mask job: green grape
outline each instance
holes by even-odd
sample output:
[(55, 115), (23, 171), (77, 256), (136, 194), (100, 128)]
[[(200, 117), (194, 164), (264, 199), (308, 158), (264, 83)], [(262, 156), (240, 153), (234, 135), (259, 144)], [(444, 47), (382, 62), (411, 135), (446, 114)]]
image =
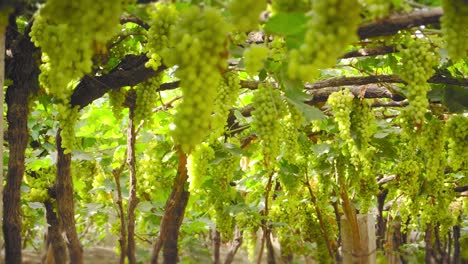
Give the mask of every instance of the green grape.
[(230, 110), (234, 105), (238, 98), (241, 86), (240, 85), (240, 80), (236, 72), (226, 72), (223, 76), (219, 83), (216, 98), (214, 102), (213, 117), (212, 115), (211, 128), (212, 132), (210, 134), (210, 139), (216, 139), (224, 133), (226, 122), (230, 112)]
[(460, 170), (458, 169), (466, 170), (468, 166), (468, 117), (461, 115), (455, 115), (450, 118), (447, 122), (446, 127), (446, 133), (448, 140), (448, 162), (450, 167), (455, 170)]
[(430, 181), (435, 180), (444, 174), (444, 129), (443, 124), (440, 120), (433, 118), (425, 125), (421, 134), (422, 138), (421, 142), (423, 153), (424, 151), (426, 162), (426, 179)]
[(118, 89), (113, 89), (109, 91), (109, 102), (113, 112), (114, 116), (119, 121), (122, 117), (123, 103), (125, 102), (126, 96), (126, 92), (124, 88), (116, 88)]
[[(217, 157), (222, 156), (222, 160), (210, 166), (208, 172), (213, 182), (210, 189), (208, 191), (209, 202), (213, 205), (214, 213), (214, 218), (218, 231), (221, 233), (223, 240), (227, 241), (232, 239), (235, 225), (234, 218), (227, 209), (236, 195), (235, 190), (230, 185), (231, 182), (235, 173), (239, 167), (240, 158), (227, 152), (221, 144), (215, 143), (213, 146), (217, 153)], [(214, 152), (213, 154), (212, 160), (214, 157)]]
[(353, 111), (351, 114), (351, 131), (354, 135), (354, 140), (359, 150), (365, 151), (369, 149), (369, 142), (373, 135), (376, 130), (375, 117), (372, 111), (371, 106), (372, 101), (363, 99), (364, 100), (353, 100)]
[(245, 32), (252, 31), (258, 28), (260, 17), (260, 13), (265, 10), (266, 10), (267, 6), (266, 0), (231, 0), (228, 6), (228, 10), (229, 10), (232, 16), (232, 24), (241, 32)]
[(139, 84), (135, 87), (136, 91), (136, 106), (135, 108), (134, 119), (137, 125), (139, 123), (142, 121), (147, 121), (151, 119), (152, 113), (153, 108), (156, 106), (157, 102), (158, 94), (157, 90), (158, 90), (162, 82), (163, 74), (159, 74)]
[(138, 183), (138, 197), (143, 197), (150, 201), (154, 201), (160, 194), (160, 190), (167, 190), (172, 187), (175, 171), (168, 169), (168, 165), (163, 162), (164, 156), (163, 156), (170, 147), (166, 141), (152, 141), (149, 145), (137, 160), (137, 174), (140, 179)]
[(215, 153), (213, 149), (206, 143), (201, 143), (195, 147), (188, 157), (187, 162), (187, 166), (190, 184), (189, 191), (195, 191), (199, 190), (202, 184), (206, 178), (207, 171), (210, 163), (215, 157)]
[(310, 4), (308, 0), (273, 0), (272, 3), (272, 7), (273, 11), (278, 12), (301, 12), (308, 11), (310, 7)]
[(210, 133), (210, 123), (216, 97), (218, 84), (222, 77), (220, 72), (226, 68), (226, 44), (229, 27), (219, 12), (215, 9), (208, 7), (202, 9), (193, 7), (185, 9), (181, 14), (179, 22), (170, 37), (170, 43), (175, 48), (166, 50), (160, 53), (168, 66), (177, 65), (175, 76), (179, 78), (183, 97), (183, 102), (177, 106), (171, 133), (176, 143), (180, 145), (184, 151), (188, 153)]
[(278, 62), (282, 62), (285, 59), (286, 55), (286, 47), (285, 40), (282, 38), (278, 36), (277, 36), (269, 43), (270, 51), (270, 55), (271, 59)]
[(468, 55), (468, 40), (466, 37), (468, 34), (468, 5), (466, 0), (443, 0), (442, 3), (444, 14), (440, 19), (443, 36), (445, 40), (448, 53), (452, 60), (456, 61), (457, 60), (464, 58)]
[(288, 70), (289, 76), (294, 79), (300, 79), (306, 81), (312, 81), (318, 73), (318, 69), (330, 67), (336, 64), (336, 61), (345, 50), (348, 45), (358, 40), (357, 35), (357, 30), (360, 23), (360, 10), (358, 0), (340, 0), (330, 1), (314, 0), (312, 6), (305, 36), (304, 42), (298, 50), (291, 50)]
[[(407, 98), (409, 102), (409, 106), (404, 109), (402, 117), (404, 118), (408, 118), (417, 124), (421, 124), (424, 120), (424, 116), (427, 110), (428, 102), (426, 95), (430, 87), (426, 81), (435, 73), (434, 67), (438, 64), (438, 56), (432, 49), (429, 43), (422, 39), (416, 39), (408, 38), (406, 46), (407, 48), (401, 51), (402, 63), (402, 68), (399, 76), (407, 83)], [(415, 125), (409, 126), (411, 128)]]
[(35, 17), (30, 36), (35, 45), (41, 48), (43, 55), (43, 62), (40, 80), (43, 85), (48, 88), (50, 93), (66, 104), (73, 89), (67, 84), (71, 81), (79, 79), (85, 74), (90, 72), (92, 65), (92, 56), (95, 51), (101, 51), (105, 46), (107, 41), (116, 33), (119, 26), (120, 16), (123, 10), (123, 1), (114, 2), (104, 1), (79, 0), (74, 1), (48, 0)]
[(150, 26), (147, 36), (148, 36), (148, 41), (146, 45), (146, 49), (148, 50), (147, 56), (149, 57), (149, 61), (146, 63), (146, 67), (151, 67), (156, 71), (161, 64), (161, 59), (160, 52), (166, 48), (170, 47), (169, 37), (171, 33), (174, 29), (178, 18), (178, 14), (176, 9), (175, 9), (174, 5), (170, 5), (161, 3), (156, 3), (150, 10), (151, 19)]
[(370, 15), (371, 19), (381, 19), (388, 15), (390, 8), (391, 4), (389, 1), (383, 0), (362, 0), (364, 6), (366, 10)]
[(258, 88), (253, 95), (253, 105), (255, 110), (252, 112), (253, 120), (252, 125), (261, 141), (261, 144), (265, 162), (268, 167), (273, 162), (274, 162), (280, 151), (280, 141), (282, 137), (282, 132), (280, 120), (284, 115), (286, 111), (286, 107), (284, 102), (281, 97), (279, 90), (272, 87), (271, 84), (259, 84)]
[(328, 97), (327, 103), (331, 106), (334, 113), (334, 118), (338, 125), (339, 134), (342, 140), (347, 141), (352, 140), (351, 135), (351, 113), (353, 108), (353, 104), (354, 96), (349, 89), (343, 89), (343, 90), (330, 94), (329, 99)]
[(246, 72), (253, 76), (257, 74), (260, 70), (264, 68), (264, 63), (268, 56), (269, 50), (266, 46), (253, 44), (249, 48), (244, 51), (244, 56), (245, 68)]
[(67, 105), (59, 104), (57, 106), (57, 111), (58, 113), (56, 118), (59, 122), (61, 130), (61, 136), (62, 140), (61, 145), (64, 149), (64, 153), (67, 154), (71, 153), (72, 150), (79, 148), (79, 144), (76, 138), (75, 133), (75, 126), (78, 120), (79, 116), (79, 106), (73, 107), (75, 108), (71, 108)]
[(300, 155), (297, 154), (300, 153), (299, 136), (300, 136), (299, 129), (301, 129), (304, 118), (302, 114), (299, 110), (295, 105), (289, 103), (287, 106), (289, 111), (289, 115), (283, 120), (283, 126), (282, 124), (284, 139), (283, 137), (284, 142), (283, 147), (283, 158), (292, 164), (296, 164), (297, 158), (300, 158)]

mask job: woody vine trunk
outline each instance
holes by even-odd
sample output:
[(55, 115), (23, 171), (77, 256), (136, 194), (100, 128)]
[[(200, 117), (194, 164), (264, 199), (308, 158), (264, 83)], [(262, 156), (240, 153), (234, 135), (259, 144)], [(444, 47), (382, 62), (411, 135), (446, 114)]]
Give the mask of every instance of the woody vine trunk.
[(8, 76), (14, 83), (8, 88), (6, 95), (6, 100), (8, 107), (7, 113), (9, 153), (8, 170), (3, 197), (3, 228), (5, 244), (5, 262), (11, 264), (22, 263), (21, 244), (21, 208), (20, 199), (21, 191), (20, 189), (25, 169), (25, 152), (28, 141), (28, 131), (27, 127), (28, 111), (28, 101), (30, 93), (37, 87), (38, 70), (33, 57), (35, 49), (33, 45), (27, 37), (19, 35), (11, 48), (12, 54), (11, 61), (7, 70)]

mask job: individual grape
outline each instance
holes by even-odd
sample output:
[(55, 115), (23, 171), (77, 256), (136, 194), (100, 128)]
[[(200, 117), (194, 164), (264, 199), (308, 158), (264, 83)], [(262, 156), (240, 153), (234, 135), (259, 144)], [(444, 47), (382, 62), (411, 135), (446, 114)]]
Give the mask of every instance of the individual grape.
[(272, 3), (272, 7), (273, 11), (278, 12), (304, 12), (309, 10), (310, 6), (310, 4), (308, 0), (273, 0)]
[(245, 68), (246, 72), (253, 76), (257, 74), (260, 70), (264, 68), (264, 63), (268, 56), (269, 50), (266, 46), (262, 45), (253, 44), (248, 48), (244, 51), (244, 56)]
[(126, 96), (126, 92), (124, 88), (116, 88), (118, 89), (113, 89), (108, 92), (109, 96), (109, 102), (113, 112), (114, 116), (119, 121), (122, 117), (123, 104), (125, 101)]
[(282, 136), (282, 132), (280, 120), (285, 114), (287, 110), (284, 102), (281, 97), (279, 90), (272, 87), (271, 84), (259, 84), (258, 89), (254, 92), (253, 99), (253, 105), (255, 110), (252, 112), (253, 120), (252, 125), (261, 141), (262, 151), (264, 156), (264, 160), (267, 166), (273, 162), (279, 154), (280, 150), (280, 144)]
[(319, 69), (330, 67), (336, 64), (336, 60), (344, 53), (348, 45), (358, 40), (357, 35), (357, 30), (360, 23), (360, 10), (358, 0), (341, 0), (329, 1), (315, 0), (313, 3), (305, 35), (304, 42), (298, 50), (291, 50), (288, 70), (289, 76), (294, 79), (300, 79), (304, 81), (312, 81), (318, 73)]
[(182, 103), (178, 105), (171, 131), (176, 143), (180, 145), (185, 152), (189, 152), (207, 136), (210, 131), (210, 123), (219, 82), (221, 78), (221, 72), (227, 67), (226, 58), (227, 52), (225, 44), (227, 40), (228, 26), (219, 12), (215, 9), (208, 7), (202, 8), (192, 7), (184, 10), (181, 14), (181, 18), (170, 38), (170, 43), (174, 48), (161, 53), (164, 60), (168, 66), (177, 65), (175, 76), (179, 78), (183, 97)]
[(420, 124), (424, 121), (424, 116), (427, 111), (428, 104), (427, 93), (430, 88), (427, 81), (435, 72), (434, 67), (438, 62), (438, 56), (432, 49), (429, 43), (422, 39), (417, 39), (407, 38), (407, 48), (401, 51), (402, 63), (402, 67), (400, 72), (400, 76), (407, 84), (406, 88), (407, 92), (406, 96), (409, 102), (409, 106), (404, 109), (402, 117), (406, 118), (410, 118), (409, 122), (413, 121), (414, 124)]
[(450, 167), (455, 170), (464, 169), (468, 168), (468, 117), (461, 115), (455, 115), (450, 118), (447, 122), (446, 127), (446, 133), (448, 140), (448, 162)]
[(466, 37), (468, 34), (468, 3), (464, 0), (443, 0), (442, 3), (444, 14), (440, 19), (442, 32), (446, 43), (446, 48), (451, 59), (455, 61), (464, 58), (468, 55), (468, 40)]
[(267, 6), (266, 0), (231, 0), (228, 6), (228, 10), (230, 11), (232, 18), (232, 23), (239, 31), (244, 32), (252, 31), (258, 28), (260, 18), (260, 13), (265, 10), (266, 10)]
[(195, 147), (188, 157), (187, 162), (187, 167), (189, 178), (190, 185), (189, 190), (192, 191), (198, 191), (206, 178), (208, 168), (210, 163), (215, 157), (215, 153), (213, 149), (206, 143), (201, 143)]
[(149, 57), (149, 61), (146, 63), (146, 67), (151, 67), (156, 71), (161, 64), (161, 59), (160, 52), (166, 48), (170, 46), (169, 36), (174, 29), (178, 18), (178, 13), (174, 6), (162, 3), (156, 3), (150, 10), (151, 22), (149, 23), (150, 27), (147, 34), (148, 40), (146, 47), (147, 51), (148, 49), (147, 56)]
[(143, 121), (147, 121), (151, 119), (152, 113), (153, 108), (156, 106), (157, 102), (158, 94), (157, 90), (158, 90), (162, 82), (163, 74), (159, 74), (139, 84), (135, 87), (136, 91), (136, 99), (135, 114), (134, 119), (137, 124)]

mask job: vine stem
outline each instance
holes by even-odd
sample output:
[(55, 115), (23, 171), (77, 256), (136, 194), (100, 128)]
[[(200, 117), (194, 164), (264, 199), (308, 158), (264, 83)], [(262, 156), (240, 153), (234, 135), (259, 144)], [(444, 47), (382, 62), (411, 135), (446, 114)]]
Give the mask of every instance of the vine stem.
[(326, 228), (322, 213), (322, 211), (318, 205), (316, 196), (314, 194), (311, 186), (309, 180), (308, 174), (307, 171), (305, 175), (306, 179), (306, 180), (305, 184), (307, 188), (311, 198), (311, 201), (314, 206), (317, 216), (322, 234), (324, 238), (330, 258), (332, 259), (334, 258), (332, 246), (330, 243), (331, 242), (330, 237)]
[(128, 236), (127, 243), (127, 253), (129, 264), (136, 264), (136, 260), (135, 249), (136, 245), (135, 240), (135, 210), (139, 202), (139, 200), (136, 194), (137, 187), (136, 166), (136, 156), (135, 152), (136, 136), (136, 130), (134, 121), (134, 113), (135, 109), (132, 105), (129, 112), (129, 119), (127, 135), (127, 162), (130, 172), (130, 193), (128, 205), (128, 209), (127, 216), (128, 214), (127, 231)]

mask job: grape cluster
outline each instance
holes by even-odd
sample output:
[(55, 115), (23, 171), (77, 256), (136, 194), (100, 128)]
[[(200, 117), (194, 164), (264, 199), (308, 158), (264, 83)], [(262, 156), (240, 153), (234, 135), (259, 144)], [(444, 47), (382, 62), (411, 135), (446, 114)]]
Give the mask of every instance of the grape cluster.
[(55, 165), (50, 167), (42, 168), (38, 170), (33, 170), (28, 168), (25, 175), (25, 181), (30, 189), (29, 193), (26, 194), (23, 198), (29, 202), (40, 202), (42, 203), (49, 199), (50, 199), (48, 192), (48, 188), (52, 186), (55, 177), (56, 169)]
[(357, 31), (360, 21), (360, 10), (358, 0), (342, 0), (328, 1), (314, 0), (312, 6), (305, 36), (304, 42), (298, 50), (292, 50), (290, 54), (290, 58), (288, 70), (289, 76), (294, 79), (300, 79), (306, 81), (312, 81), (317, 74), (319, 69), (321, 69), (333, 66), (340, 55), (345, 51), (347, 46), (357, 40)]
[(267, 165), (274, 161), (279, 154), (282, 135), (282, 130), (280, 120), (285, 114), (287, 110), (284, 102), (278, 89), (274, 89), (270, 84), (259, 84), (258, 89), (254, 92), (253, 99), (253, 105), (255, 110), (252, 112), (253, 120), (252, 125), (261, 141), (264, 159)]
[(375, 155), (375, 149), (369, 144), (376, 129), (375, 118), (371, 108), (371, 100), (359, 100), (355, 99), (353, 103), (353, 111), (351, 114), (351, 131), (353, 134), (354, 143), (350, 151), (351, 151), (352, 156), (351, 160), (358, 169), (359, 176), (360, 180), (359, 185), (360, 192), (359, 193), (359, 197), (361, 200), (361, 211), (366, 212), (371, 204), (372, 198), (377, 190), (377, 184), (375, 176), (374, 165), (373, 159)]
[(328, 97), (327, 103), (331, 106), (334, 113), (334, 118), (338, 125), (339, 134), (341, 138), (345, 141), (352, 140), (351, 135), (351, 113), (353, 108), (353, 104), (354, 96), (349, 89), (343, 89), (343, 90), (330, 94), (329, 99)]
[(389, 1), (383, 0), (366, 0), (362, 1), (366, 10), (369, 14), (371, 19), (379, 19), (383, 18), (388, 15), (390, 8), (391, 3)]
[(407, 84), (407, 93), (406, 95), (410, 105), (404, 109), (403, 117), (409, 117), (417, 124), (422, 124), (428, 106), (427, 93), (430, 88), (427, 81), (435, 72), (434, 67), (438, 62), (438, 56), (432, 49), (430, 43), (429, 43), (423, 39), (416, 40), (408, 37), (406, 46), (407, 48), (401, 51), (402, 63), (402, 67), (400, 72), (400, 76)]
[(232, 16), (232, 24), (235, 25), (240, 32), (246, 32), (255, 30), (258, 27), (260, 18), (260, 13), (267, 8), (267, 0), (231, 0), (228, 6), (228, 9)]
[(58, 114), (57, 114), (56, 118), (59, 122), (61, 130), (61, 136), (62, 140), (61, 145), (64, 150), (65, 154), (71, 153), (72, 150), (79, 148), (79, 143), (75, 136), (75, 126), (78, 120), (79, 116), (79, 107), (70, 108), (69, 105), (57, 104), (57, 110)]
[(467, 169), (468, 165), (468, 117), (461, 115), (455, 115), (450, 118), (447, 122), (446, 127), (446, 134), (448, 138), (448, 153), (449, 165), (455, 170), (463, 169)]
[(260, 70), (264, 68), (264, 63), (268, 56), (269, 50), (266, 46), (262, 45), (253, 44), (248, 48), (244, 51), (244, 58), (245, 68), (246, 72), (253, 76), (257, 74)]
[(296, 164), (297, 159), (301, 157), (298, 153), (301, 153), (300, 149), (301, 147), (299, 141), (299, 137), (300, 135), (299, 130), (301, 129), (304, 118), (302, 114), (299, 110), (294, 104), (287, 104), (289, 114), (283, 121), (283, 131), (284, 139), (283, 137), (284, 142), (282, 150), (283, 158), (287, 161), (292, 164)]
[(229, 211), (226, 209), (231, 203), (235, 196), (235, 190), (230, 186), (230, 182), (232, 181), (234, 174), (239, 167), (240, 158), (224, 151), (222, 146), (217, 143), (214, 147), (217, 152), (224, 152), (222, 156), (225, 157), (218, 163), (212, 165), (209, 169), (209, 173), (213, 181), (212, 187), (209, 191), (209, 200), (213, 207), (215, 213), (214, 217), (217, 229), (221, 234), (224, 240), (231, 240), (233, 235), (234, 227), (234, 217), (230, 215)]
[(211, 116), (219, 82), (221, 78), (220, 70), (226, 67), (226, 44), (228, 29), (227, 24), (219, 12), (215, 9), (208, 7), (203, 8), (191, 7), (183, 11), (179, 22), (170, 37), (170, 41), (174, 48), (161, 53), (167, 66), (178, 65), (175, 76), (179, 78), (183, 97), (182, 103), (178, 105), (172, 128), (172, 134), (177, 144), (181, 145), (184, 151), (189, 152), (195, 146), (200, 143), (209, 132)]
[(92, 56), (95, 51), (100, 51), (104, 48), (106, 43), (118, 29), (120, 16), (123, 10), (123, 1), (112, 2), (84, 0), (72, 1), (50, 0), (40, 10), (36, 16), (30, 33), (32, 41), (42, 50), (43, 58), (40, 81), (57, 99), (68, 102), (72, 90), (67, 85), (70, 81), (75, 80), (90, 72), (92, 65)]
[(464, 0), (443, 0), (442, 2), (444, 14), (441, 18), (441, 22), (442, 32), (446, 43), (446, 47), (449, 55), (454, 61), (464, 58), (468, 55), (468, 40), (466, 37), (468, 34), (468, 3)]
[(215, 139), (222, 135), (225, 129), (226, 121), (228, 117), (230, 109), (237, 101), (241, 86), (240, 85), (240, 80), (236, 72), (229, 71), (229, 72), (224, 73), (223, 77), (220, 81), (218, 88), (217, 95), (214, 104), (214, 112), (211, 123), (211, 131), (210, 138)]
[(358, 149), (364, 151), (369, 150), (369, 143), (376, 129), (375, 118), (371, 108), (371, 100), (354, 100), (353, 105), (353, 111), (351, 115), (351, 130), (354, 135), (354, 140)]
[(308, 0), (273, 0), (272, 3), (272, 7), (273, 11), (278, 12), (304, 12), (309, 10), (310, 6), (310, 4)]
[(136, 91), (136, 105), (135, 110), (134, 119), (137, 124), (141, 121), (145, 121), (149, 120), (152, 115), (152, 109), (156, 106), (157, 102), (158, 94), (157, 90), (158, 90), (161, 84), (163, 75), (159, 74), (139, 84), (135, 87)]
[(123, 104), (125, 102), (126, 96), (126, 90), (123, 88), (116, 88), (118, 89), (113, 89), (109, 91), (109, 102), (112, 109), (113, 114), (116, 119), (119, 120), (122, 118), (122, 114)]
[(206, 178), (207, 172), (210, 162), (214, 159), (215, 155), (214, 151), (209, 144), (205, 143), (201, 143), (195, 147), (188, 157), (187, 162), (187, 167), (189, 178), (190, 184), (189, 191), (195, 191), (199, 190), (203, 182)]
[(149, 61), (146, 63), (146, 67), (151, 67), (156, 71), (161, 64), (161, 59), (160, 52), (166, 48), (170, 46), (169, 36), (174, 29), (177, 22), (178, 16), (177, 10), (175, 9), (174, 5), (170, 5), (161, 3), (156, 3), (150, 11), (151, 18), (150, 27), (147, 34), (148, 41), (146, 45), (146, 49), (148, 50), (147, 55), (149, 57)]
[(444, 160), (444, 129), (443, 122), (437, 119), (433, 118), (424, 126), (422, 133), (421, 146), (425, 155), (426, 165), (426, 179), (430, 181), (434, 181), (435, 180), (444, 174), (445, 163)]

